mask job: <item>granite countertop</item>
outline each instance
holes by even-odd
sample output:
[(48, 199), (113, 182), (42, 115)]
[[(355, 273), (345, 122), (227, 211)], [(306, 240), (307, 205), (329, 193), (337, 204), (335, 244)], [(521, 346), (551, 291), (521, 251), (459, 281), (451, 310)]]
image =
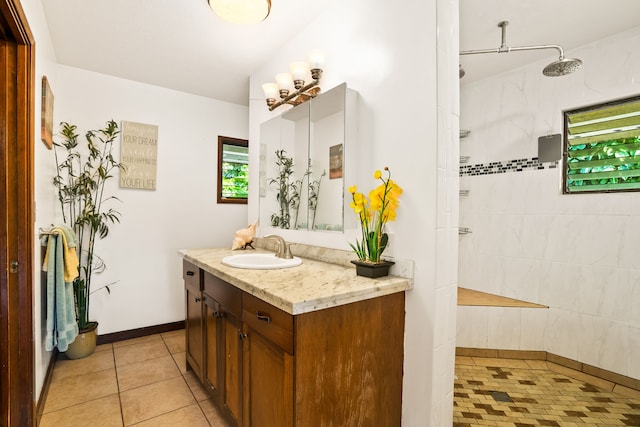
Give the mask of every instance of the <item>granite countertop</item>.
[[(404, 291), (412, 288), (412, 280), (408, 278), (390, 276), (374, 279), (357, 276), (354, 267), (338, 263), (333, 263), (310, 258), (301, 257), (303, 262), (300, 266), (282, 269), (260, 270), (241, 269), (223, 265), (220, 261), (226, 256), (242, 253), (225, 248), (213, 249), (195, 249), (178, 251), (185, 260), (231, 284), (293, 315), (314, 311)], [(256, 252), (270, 252), (258, 248)]]

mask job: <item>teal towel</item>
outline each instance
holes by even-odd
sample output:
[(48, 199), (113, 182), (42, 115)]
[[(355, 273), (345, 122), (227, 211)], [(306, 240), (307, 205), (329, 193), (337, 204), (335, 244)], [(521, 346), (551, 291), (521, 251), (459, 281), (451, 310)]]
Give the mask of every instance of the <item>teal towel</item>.
[[(73, 282), (64, 282), (64, 260), (63, 239), (61, 235), (51, 234), (47, 238), (48, 250), (48, 262), (45, 269), (47, 273), (47, 310), (46, 321), (45, 350), (50, 351), (57, 347), (60, 352), (67, 351), (69, 343), (73, 342), (78, 333), (73, 290)], [(64, 232), (69, 246), (75, 245), (76, 240), (75, 235), (71, 229), (66, 227), (55, 227)]]

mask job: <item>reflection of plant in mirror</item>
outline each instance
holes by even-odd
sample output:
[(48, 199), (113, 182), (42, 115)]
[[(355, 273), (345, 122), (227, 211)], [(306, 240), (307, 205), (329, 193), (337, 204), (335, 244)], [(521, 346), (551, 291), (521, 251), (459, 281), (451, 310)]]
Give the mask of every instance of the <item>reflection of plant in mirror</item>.
[(301, 195), (304, 181), (306, 177), (310, 174), (309, 168), (302, 177), (301, 179), (295, 181), (291, 185), (290, 207), (294, 210), (295, 216), (294, 225), (294, 229), (298, 228), (299, 209), (300, 207)]
[(293, 158), (287, 157), (285, 150), (276, 150), (275, 153), (277, 159), (275, 164), (279, 167), (278, 178), (269, 179), (269, 184), (276, 184), (278, 187), (278, 192), (276, 196), (279, 206), (279, 214), (275, 213), (271, 214), (271, 226), (286, 229), (290, 229), (290, 210), (291, 198), (290, 191), (293, 185), (290, 181), (291, 176), (294, 172), (293, 167)]
[[(312, 215), (312, 220), (311, 229), (314, 230), (315, 228), (315, 222), (316, 212), (321, 181), (326, 174), (326, 170), (324, 170), (322, 174), (318, 180), (310, 181), (309, 184), (309, 210)], [(309, 168), (306, 174), (310, 176), (311, 172)]]

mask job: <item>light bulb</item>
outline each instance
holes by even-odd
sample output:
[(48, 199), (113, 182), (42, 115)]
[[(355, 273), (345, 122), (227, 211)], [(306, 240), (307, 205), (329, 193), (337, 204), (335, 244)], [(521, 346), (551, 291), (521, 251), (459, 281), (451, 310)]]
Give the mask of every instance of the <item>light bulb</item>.
[(294, 84), (292, 78), (291, 74), (287, 73), (280, 73), (275, 75), (275, 77), (280, 90), (286, 90), (288, 91), (292, 89)]
[(277, 99), (278, 97), (278, 85), (275, 83), (270, 82), (272, 83), (266, 83), (262, 85), (262, 86), (265, 96), (266, 99)]
[(324, 51), (319, 50), (315, 49), (310, 51), (308, 55), (308, 61), (310, 69), (322, 69), (324, 65), (325, 59)]
[(306, 80), (307, 76), (309, 72), (309, 64), (304, 61), (295, 61), (290, 64), (290, 70), (292, 77), (294, 81), (298, 80), (302, 80), (302, 81)]

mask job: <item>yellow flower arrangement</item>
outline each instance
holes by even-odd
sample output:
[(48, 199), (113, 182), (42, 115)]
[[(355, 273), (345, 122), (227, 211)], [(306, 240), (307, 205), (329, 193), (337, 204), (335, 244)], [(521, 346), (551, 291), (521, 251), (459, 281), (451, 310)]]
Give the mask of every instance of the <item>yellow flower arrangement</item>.
[(385, 249), (388, 242), (388, 236), (384, 231), (384, 227), (387, 222), (395, 220), (399, 197), (403, 190), (397, 183), (390, 178), (391, 174), (389, 168), (385, 166), (384, 170), (387, 174), (386, 180), (379, 169), (374, 172), (374, 179), (382, 181), (380, 185), (369, 193), (370, 202), (363, 193), (358, 193), (355, 184), (347, 189), (352, 195), (351, 207), (358, 217), (361, 225), (362, 238), (354, 244), (350, 244), (360, 261), (379, 263), (381, 255)]

